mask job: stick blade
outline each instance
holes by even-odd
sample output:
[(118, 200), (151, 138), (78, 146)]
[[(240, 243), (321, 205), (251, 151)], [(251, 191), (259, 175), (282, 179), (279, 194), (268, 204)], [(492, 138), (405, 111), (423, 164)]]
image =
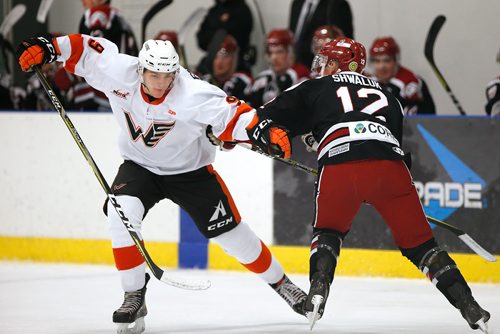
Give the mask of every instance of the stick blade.
[(471, 238), (468, 234), (464, 233), (458, 237), (473, 250), (473, 251), (484, 259), (490, 262), (496, 262), (497, 260), (495, 256), (494, 256), (479, 245), (475, 240)]
[(199, 291), (206, 290), (211, 287), (211, 281), (207, 280), (202, 280), (196, 281), (177, 277), (176, 279), (166, 277), (163, 274), (160, 280), (160, 281), (174, 287), (186, 290)]
[(42, 0), (39, 6), (36, 19), (38, 22), (42, 24), (45, 23), (47, 15), (52, 5), (53, 1), (54, 0)]
[(12, 28), (19, 20), (24, 14), (26, 11), (26, 5), (22, 4), (18, 4), (10, 11), (2, 22), (0, 26), (0, 33), (5, 39), (5, 37), (9, 32)]
[(197, 281), (184, 278), (176, 277), (170, 277), (170, 275), (166, 275), (165, 271), (158, 266), (152, 261), (147, 261), (146, 263), (151, 271), (153, 276), (162, 282), (171, 286), (182, 289), (187, 290), (193, 290), (195, 291), (206, 290), (211, 287), (211, 282), (208, 280), (199, 280)]
[(188, 31), (192, 28), (195, 27), (198, 22), (205, 17), (208, 12), (208, 9), (201, 7), (199, 8), (198, 8), (184, 21), (182, 25), (178, 31), (178, 36), (179, 44), (183, 46), (186, 42), (187, 36)]
[(438, 34), (444, 24), (447, 18), (443, 15), (438, 15), (434, 20), (428, 32), (425, 44), (424, 52), (425, 56), (429, 61), (433, 63), (434, 61), (433, 51), (435, 42)]

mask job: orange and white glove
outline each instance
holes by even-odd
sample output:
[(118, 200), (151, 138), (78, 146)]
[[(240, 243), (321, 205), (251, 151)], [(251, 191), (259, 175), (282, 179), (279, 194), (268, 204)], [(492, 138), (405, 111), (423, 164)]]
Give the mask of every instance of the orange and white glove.
[(246, 129), (248, 136), (251, 142), (267, 153), (284, 158), (290, 159), (291, 155), (291, 145), (287, 130), (283, 127), (275, 124), (271, 119), (264, 119), (260, 120), (256, 114)]
[(56, 48), (53, 42), (51, 37), (47, 36), (38, 36), (38, 37), (25, 40), (20, 44), (16, 52), (21, 69), (26, 72), (29, 72), (33, 70), (32, 67), (37, 65), (41, 65), (54, 62), (56, 60), (57, 54)]

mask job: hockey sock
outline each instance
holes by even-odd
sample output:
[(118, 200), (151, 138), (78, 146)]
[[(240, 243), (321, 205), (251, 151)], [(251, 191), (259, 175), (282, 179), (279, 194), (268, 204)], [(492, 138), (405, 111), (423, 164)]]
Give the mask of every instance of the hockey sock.
[(335, 271), (343, 240), (346, 234), (347, 233), (341, 233), (333, 230), (321, 229), (316, 229), (315, 227), (311, 243), (310, 260), (310, 281), (316, 272), (321, 272), (327, 275), (330, 283), (333, 281)]
[[(120, 217), (111, 203), (108, 203), (108, 215), (109, 231), (111, 235), (114, 259), (121, 278), (121, 284), (124, 291), (128, 292), (140, 289), (144, 286), (145, 278), (145, 263), (143, 258), (130, 236)], [(141, 239), (141, 224), (144, 213), (144, 207), (141, 201), (136, 197), (125, 195), (116, 196), (117, 201), (125, 213), (130, 223)]]
[[(415, 248), (405, 249), (401, 248), (402, 254), (406, 257), (422, 271), (437, 288), (448, 300), (453, 306), (458, 307), (457, 303), (466, 296), (471, 296), (471, 291), (455, 262), (451, 258), (446, 251), (442, 250), (433, 238)], [(457, 293), (457, 289), (462, 292)]]
[(211, 239), (213, 241), (222, 247), (226, 253), (236, 258), (244, 267), (260, 276), (263, 280), (269, 284), (274, 284), (283, 278), (284, 272), (283, 268), (270, 252), (268, 248), (255, 234), (246, 223), (242, 222), (231, 230)]

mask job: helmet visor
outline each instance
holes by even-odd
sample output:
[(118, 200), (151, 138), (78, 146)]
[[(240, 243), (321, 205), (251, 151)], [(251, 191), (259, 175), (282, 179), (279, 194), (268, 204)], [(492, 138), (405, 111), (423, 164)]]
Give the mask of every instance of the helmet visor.
[(324, 69), (327, 64), (328, 60), (328, 57), (325, 55), (321, 54), (317, 54), (314, 58), (311, 67), (311, 72), (315, 73), (322, 74)]

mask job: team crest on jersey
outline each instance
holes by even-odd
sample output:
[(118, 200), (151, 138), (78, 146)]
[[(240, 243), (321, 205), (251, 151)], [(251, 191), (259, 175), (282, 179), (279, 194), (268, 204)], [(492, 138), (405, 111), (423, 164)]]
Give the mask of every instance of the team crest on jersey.
[(354, 131), (359, 134), (360, 133), (365, 133), (366, 131), (366, 129), (363, 124), (359, 123), (358, 123), (355, 128)]
[(126, 97), (130, 95), (130, 93), (128, 92), (122, 92), (118, 89), (116, 89), (111, 92), (118, 97), (119, 97), (126, 100), (128, 98)]
[(141, 138), (146, 146), (152, 148), (156, 146), (166, 135), (169, 132), (173, 129), (175, 125), (175, 121), (169, 122), (153, 122), (149, 125), (148, 129), (145, 133), (140, 126), (136, 126), (130, 113), (128, 112), (124, 112), (130, 135), (135, 142)]

